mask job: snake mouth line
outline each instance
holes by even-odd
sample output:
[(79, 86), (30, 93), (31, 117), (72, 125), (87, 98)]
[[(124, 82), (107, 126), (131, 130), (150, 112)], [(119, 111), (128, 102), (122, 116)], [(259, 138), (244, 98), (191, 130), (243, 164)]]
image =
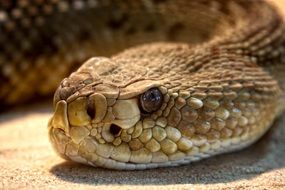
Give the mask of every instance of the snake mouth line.
[[(70, 138), (66, 136), (63, 130), (50, 126), (49, 130), (50, 134), (50, 139), (56, 150), (63, 158), (87, 165), (91, 165), (95, 167), (102, 167), (110, 169), (121, 170), (139, 170), (150, 169), (160, 167), (172, 167), (187, 164), (193, 162), (219, 154), (238, 150), (242, 149), (248, 146), (258, 140), (258, 138), (248, 138), (239, 140), (235, 139), (230, 141), (228, 140), (221, 142), (221, 146), (218, 148), (210, 150), (206, 152), (196, 152), (194, 151), (190, 153), (182, 155), (177, 154), (170, 156), (165, 157), (163, 160), (153, 160), (153, 157), (157, 156), (157, 153), (151, 153), (152, 161), (146, 158), (142, 151), (140, 155), (137, 155), (140, 160), (134, 160), (131, 155), (123, 151), (129, 148), (126, 144), (121, 145), (119, 149), (115, 149), (115, 147), (107, 144), (101, 144), (96, 140), (89, 136), (85, 138), (78, 144), (74, 143)], [(267, 131), (255, 134), (251, 134), (254, 136), (256, 135), (260, 137)], [(62, 146), (62, 142), (66, 143), (63, 148), (59, 145), (59, 139)]]

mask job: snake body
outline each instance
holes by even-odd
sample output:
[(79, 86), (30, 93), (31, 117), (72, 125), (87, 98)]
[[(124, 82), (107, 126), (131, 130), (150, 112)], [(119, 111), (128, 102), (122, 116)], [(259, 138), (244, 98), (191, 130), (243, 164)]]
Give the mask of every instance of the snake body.
[[(0, 40), (5, 41), (7, 36), (13, 36), (15, 42), (3, 47), (7, 51), (22, 48), (16, 56), (0, 56), (3, 61), (0, 99), (3, 104), (9, 105), (29, 99), (37, 95), (45, 95), (54, 90), (60, 80), (87, 58), (95, 55), (106, 56), (91, 58), (68, 77), (62, 80), (54, 95), (54, 113), (48, 124), (50, 142), (58, 154), (65, 159), (100, 167), (131, 170), (181, 165), (222, 153), (238, 150), (248, 146), (260, 138), (270, 127), (276, 117), (281, 114), (285, 107), (284, 95), (285, 79), (285, 31), (284, 22), (275, 9), (267, 1), (227, 0), (195, 1), (179, 0), (94, 1), (80, 1), (59, 1), (33, 6), (29, 9), (32, 16), (23, 16), (25, 8), (32, 6), (19, 4), (18, 12), (11, 9), (8, 16), (0, 15), (0, 20), (5, 21), (5, 35)], [(18, 32), (13, 25), (18, 22), (22, 24)], [(31, 25), (35, 26), (32, 32), (24, 28)], [(27, 40), (18, 40), (25, 35)], [(18, 65), (19, 69), (15, 70), (13, 65)], [(6, 65), (7, 59), (12, 64)]]

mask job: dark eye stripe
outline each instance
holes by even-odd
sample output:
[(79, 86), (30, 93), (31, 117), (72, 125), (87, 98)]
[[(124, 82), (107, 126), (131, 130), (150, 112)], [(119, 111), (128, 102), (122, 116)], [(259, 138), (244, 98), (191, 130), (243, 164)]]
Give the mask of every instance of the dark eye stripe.
[(158, 88), (151, 88), (143, 94), (141, 95), (140, 100), (142, 111), (145, 113), (151, 113), (156, 111), (161, 107), (163, 100), (163, 96), (161, 92), (160, 92)]

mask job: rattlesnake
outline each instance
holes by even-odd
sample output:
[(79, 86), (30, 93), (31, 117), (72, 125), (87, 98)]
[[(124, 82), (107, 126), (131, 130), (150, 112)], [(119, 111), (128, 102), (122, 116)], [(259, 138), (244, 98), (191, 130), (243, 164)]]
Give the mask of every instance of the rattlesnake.
[[(12, 61), (15, 66), (24, 55), (30, 58), (23, 62), (19, 70), (13, 70), (13, 67), (2, 64), (3, 89), (1, 95), (3, 104), (9, 105), (40, 95), (49, 94), (55, 87), (58, 81), (78, 65), (84, 59), (96, 55), (111, 57), (95, 57), (88, 60), (67, 78), (63, 79), (54, 96), (54, 105), (55, 111), (48, 125), (50, 141), (58, 154), (63, 158), (90, 165), (115, 169), (141, 169), (181, 165), (219, 154), (244, 148), (259, 139), (269, 128), (274, 120), (284, 110), (285, 64), (285, 31), (284, 22), (275, 9), (267, 1), (229, 0), (192, 1), (184, 0), (146, 0), (124, 1), (61, 1), (53, 1), (49, 4), (35, 6), (29, 11), (37, 16), (31, 17), (30, 22), (20, 20), (23, 25), (20, 31), (16, 32), (12, 21), (5, 28), (8, 37), (11, 30), (18, 37), (24, 37), (24, 26), (35, 25), (34, 31), (21, 46), (25, 51), (19, 51)], [(10, 11), (10, 17), (20, 15), (22, 8), (17, 11)], [(6, 51), (16, 49), (17, 43), (11, 43)], [(0, 14), (0, 19), (7, 21), (8, 18)], [(45, 76), (54, 78), (45, 80)], [(33, 68), (26, 62), (33, 63)], [(43, 9), (44, 13), (36, 12)], [(39, 78), (35, 73), (42, 74)]]

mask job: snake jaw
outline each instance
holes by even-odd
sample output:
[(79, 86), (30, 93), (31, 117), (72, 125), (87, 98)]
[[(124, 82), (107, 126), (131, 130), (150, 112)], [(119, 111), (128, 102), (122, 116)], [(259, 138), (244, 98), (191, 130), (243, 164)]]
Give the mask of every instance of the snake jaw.
[[(86, 148), (87, 145), (82, 145), (92, 138), (92, 144), (96, 145), (96, 152), (98, 151), (104, 155), (104, 151), (109, 150), (105, 147), (112, 147), (118, 145), (118, 139), (128, 138), (126, 135), (126, 131), (130, 128), (134, 128), (140, 119), (140, 111), (138, 105), (138, 101), (136, 98), (125, 100), (115, 100), (111, 98), (107, 98), (100, 93), (95, 93), (85, 97), (79, 97), (70, 102), (63, 100), (61, 100), (55, 103), (55, 110), (54, 114), (50, 120), (49, 125), (50, 140), (57, 153), (62, 157), (66, 159), (74, 159), (67, 148), (71, 144), (77, 147), (77, 152), (79, 149), (78, 145)], [(121, 160), (125, 153), (120, 150), (117, 154), (112, 157)], [(116, 134), (112, 134), (111, 127), (113, 131), (115, 126), (120, 131)], [(94, 106), (92, 111), (88, 110), (89, 106)], [(108, 144), (105, 146), (101, 144)], [(64, 141), (67, 143), (62, 143)], [(125, 142), (120, 142), (121, 144)], [(73, 151), (75, 151), (73, 147)]]

